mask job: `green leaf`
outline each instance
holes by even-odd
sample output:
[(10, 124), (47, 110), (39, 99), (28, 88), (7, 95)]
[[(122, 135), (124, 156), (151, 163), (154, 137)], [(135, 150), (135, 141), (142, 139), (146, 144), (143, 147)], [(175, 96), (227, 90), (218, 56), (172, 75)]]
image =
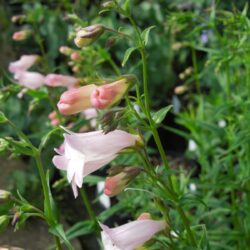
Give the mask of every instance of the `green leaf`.
[(151, 26), (147, 28), (142, 32), (141, 37), (145, 46), (147, 45), (149, 37), (149, 34), (152, 29), (156, 27), (157, 26)]
[(8, 120), (2, 111), (1, 113), (0, 111), (0, 123), (4, 123), (8, 121)]
[(68, 248), (68, 249), (73, 250), (74, 250), (74, 248), (69, 241), (63, 229), (63, 226), (60, 224), (58, 224), (54, 226), (49, 229), (49, 232), (53, 234), (54, 235), (58, 236), (60, 239), (61, 240), (65, 243)]
[(154, 112), (152, 119), (153, 117), (153, 119), (156, 124), (160, 124), (164, 119), (165, 117), (172, 107), (172, 105), (170, 105), (161, 109), (155, 113)]
[(94, 225), (95, 225), (93, 221), (86, 220), (88, 221), (79, 222), (75, 224), (68, 230), (67, 230), (66, 234), (68, 239), (72, 239), (77, 237), (90, 234), (94, 232)]
[(125, 53), (124, 56), (122, 63), (122, 67), (124, 67), (130, 56), (137, 48), (138, 47), (130, 47), (132, 48), (128, 48)]
[(50, 221), (51, 224), (56, 223), (58, 220), (59, 219), (58, 216), (57, 208), (52, 195), (50, 187), (50, 183), (49, 170), (47, 170), (46, 177), (46, 181), (48, 189), (49, 195), (50, 205), (52, 210), (52, 214), (49, 214), (49, 210), (48, 205), (46, 201), (44, 201), (44, 208), (46, 217), (48, 217)]
[(43, 137), (39, 146), (39, 147), (40, 152), (46, 145), (49, 140), (50, 140), (51, 136), (57, 133), (62, 130), (61, 128), (57, 127), (50, 131), (44, 136)]
[(91, 184), (97, 184), (97, 183), (105, 180), (105, 178), (103, 177), (98, 176), (94, 175), (89, 175), (84, 178), (84, 183)]
[(8, 225), (10, 220), (10, 217), (6, 215), (1, 215), (0, 218), (0, 232), (4, 231)]
[(15, 153), (20, 154), (28, 155), (29, 156), (33, 156), (34, 154), (33, 150), (27, 142), (23, 141), (17, 141), (10, 137), (5, 137), (4, 140), (5, 140), (13, 147), (12, 149)]
[(124, 4), (123, 3), (123, 8), (128, 15), (130, 12), (130, 8), (131, 10), (130, 5), (131, 4), (130, 0), (126, 0)]

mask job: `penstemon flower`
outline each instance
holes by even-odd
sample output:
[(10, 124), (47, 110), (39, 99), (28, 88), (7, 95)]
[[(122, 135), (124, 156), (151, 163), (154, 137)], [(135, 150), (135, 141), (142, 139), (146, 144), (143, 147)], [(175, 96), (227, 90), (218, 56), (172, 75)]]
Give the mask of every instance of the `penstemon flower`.
[(141, 246), (146, 242), (152, 238), (155, 234), (162, 230), (166, 227), (166, 223), (163, 221), (159, 221), (148, 219), (142, 220), (136, 220), (115, 228), (109, 228), (108, 226), (101, 224), (100, 225), (103, 231), (101, 233), (103, 245), (105, 250), (133, 250)]
[(103, 131), (98, 131), (83, 133), (78, 133), (80, 134), (69, 132), (64, 134), (64, 150), (60, 150), (56, 149), (56, 153), (60, 154), (53, 157), (53, 163), (57, 168), (62, 170), (67, 171), (68, 182), (71, 183), (75, 198), (78, 194), (77, 187), (82, 188), (83, 178), (107, 164), (115, 158), (120, 151), (128, 147), (136, 146), (137, 141), (141, 138), (139, 136), (130, 134), (124, 131), (119, 130), (115, 130), (107, 134), (104, 134)]
[(58, 86), (66, 87), (70, 88), (76, 86), (79, 82), (79, 80), (77, 78), (70, 76), (58, 74), (48, 74), (45, 78), (45, 84), (52, 87), (60, 87)]
[(28, 69), (38, 60), (39, 56), (37, 55), (22, 55), (20, 59), (14, 62), (11, 62), (9, 65), (9, 71), (14, 74), (16, 74), (18, 72), (26, 71)]
[(44, 76), (41, 74), (37, 72), (31, 72), (26, 71), (22, 72), (18, 72), (15, 76), (14, 78), (18, 81), (19, 84), (30, 89), (36, 89), (40, 87), (44, 84)]
[(118, 102), (124, 95), (131, 85), (131, 80), (125, 77), (121, 79), (112, 83), (99, 86), (92, 84), (81, 87), (76, 89), (72, 89), (67, 91), (63, 93), (57, 105), (60, 112), (65, 115), (71, 115), (82, 111), (89, 108), (105, 109), (110, 107)]

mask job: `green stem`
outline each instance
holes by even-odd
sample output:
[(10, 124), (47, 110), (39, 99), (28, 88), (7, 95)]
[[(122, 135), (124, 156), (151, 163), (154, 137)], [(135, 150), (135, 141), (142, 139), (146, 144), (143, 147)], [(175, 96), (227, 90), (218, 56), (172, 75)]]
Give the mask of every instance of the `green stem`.
[[(152, 118), (150, 111), (150, 99), (148, 89), (148, 83), (147, 62), (145, 52), (145, 47), (141, 37), (141, 35), (137, 25), (131, 16), (128, 16), (129, 19), (137, 34), (137, 35), (139, 42), (140, 47), (139, 50), (141, 55), (143, 68), (143, 86), (145, 99), (144, 100), (146, 115), (150, 124), (153, 136), (160, 154), (162, 160), (165, 168), (168, 172), (170, 169), (166, 155), (165, 151), (162, 145), (159, 134), (157, 130), (156, 125)], [(189, 237), (191, 244), (196, 247), (197, 245), (192, 231), (190, 227), (189, 222), (183, 210), (180, 206), (177, 205), (176, 208), (181, 217)], [(168, 175), (168, 182), (169, 188), (173, 193), (174, 197), (175, 195), (175, 200), (179, 199), (175, 193), (172, 180), (171, 175)]]
[(46, 208), (48, 209), (48, 218), (51, 219), (52, 217), (52, 212), (51, 205), (49, 197), (49, 192), (46, 180), (46, 178), (43, 167), (42, 163), (41, 158), (40, 152), (39, 152), (35, 155), (35, 159), (36, 163), (39, 173), (42, 185), (45, 201)]
[(80, 194), (87, 211), (90, 218), (94, 223), (95, 225), (95, 229), (97, 234), (99, 234), (100, 233), (98, 221), (96, 217), (95, 213), (88, 198), (87, 194), (83, 186), (80, 190)]
[(62, 250), (62, 248), (60, 240), (57, 236), (54, 237), (56, 245), (56, 250)]

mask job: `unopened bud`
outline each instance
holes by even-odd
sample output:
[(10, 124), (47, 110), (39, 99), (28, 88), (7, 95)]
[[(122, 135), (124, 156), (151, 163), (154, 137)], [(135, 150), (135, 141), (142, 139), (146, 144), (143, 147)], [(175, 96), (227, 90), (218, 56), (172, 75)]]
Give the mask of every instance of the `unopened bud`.
[(11, 197), (11, 193), (5, 190), (0, 190), (0, 200), (7, 200)]
[(129, 183), (141, 172), (141, 168), (135, 167), (128, 167), (122, 168), (120, 167), (119, 169), (121, 172), (114, 175), (106, 178), (104, 192), (107, 196), (111, 197), (115, 196), (124, 190)]
[(92, 25), (81, 29), (77, 32), (76, 37), (74, 40), (75, 43), (77, 47), (81, 48), (87, 46), (91, 44), (101, 36), (105, 29), (105, 26), (100, 24), (95, 24), (97, 25)]
[(192, 67), (187, 67), (189, 68), (186, 68), (184, 72), (186, 76), (190, 75), (192, 73), (193, 69)]
[(21, 41), (26, 39), (31, 35), (32, 31), (30, 30), (23, 30), (21, 31), (20, 31), (13, 33), (12, 38), (13, 40), (17, 41)]
[(102, 3), (102, 7), (107, 9), (111, 9), (115, 7), (115, 3), (112, 1), (109, 1)]
[(149, 220), (153, 218), (151, 217), (150, 213), (144, 213), (140, 214), (140, 216), (136, 219), (139, 220)]
[(70, 56), (73, 51), (70, 47), (66, 46), (62, 46), (59, 48), (59, 52), (62, 54), (67, 55), (65, 56)]
[(70, 57), (72, 61), (77, 61), (81, 59), (81, 57), (79, 53), (75, 51), (71, 53)]
[(16, 225), (20, 218), (21, 214), (19, 212), (15, 212), (15, 213), (12, 220), (11, 225), (14, 226)]
[(16, 15), (11, 17), (11, 21), (14, 23), (20, 23), (24, 21), (25, 21), (26, 17), (25, 15)]
[(188, 87), (183, 85), (182, 86), (178, 86), (174, 89), (174, 93), (177, 95), (180, 95), (184, 93), (188, 90)]
[(183, 47), (183, 44), (179, 42), (174, 43), (172, 45), (172, 49), (174, 50), (178, 50)]

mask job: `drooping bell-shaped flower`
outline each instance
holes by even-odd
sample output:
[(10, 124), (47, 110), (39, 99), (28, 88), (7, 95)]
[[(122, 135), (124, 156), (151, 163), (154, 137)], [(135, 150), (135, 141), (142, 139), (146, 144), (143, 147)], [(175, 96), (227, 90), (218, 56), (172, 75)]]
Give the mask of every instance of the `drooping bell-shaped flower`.
[(105, 250), (133, 250), (141, 246), (146, 242), (152, 238), (155, 234), (162, 230), (166, 227), (166, 223), (163, 221), (159, 221), (148, 219), (143, 220), (136, 220), (115, 228), (109, 228), (108, 226), (101, 224), (100, 225), (103, 231), (101, 233), (103, 245)]
[(128, 147), (131, 147), (136, 145), (137, 140), (140, 140), (139, 136), (130, 134), (124, 131), (119, 130), (115, 130), (107, 134), (104, 134), (103, 131), (98, 131), (83, 133), (78, 133), (80, 134), (69, 132), (64, 134), (64, 151), (60, 150), (55, 150), (59, 155), (53, 156), (53, 162), (56, 167), (62, 170), (67, 171), (67, 176), (69, 183), (71, 183), (75, 197), (77, 196), (77, 187), (81, 188), (83, 182), (83, 178), (93, 172), (97, 170), (103, 166), (107, 164), (115, 158), (120, 151)]
[(38, 60), (39, 56), (37, 55), (22, 55), (20, 59), (14, 62), (11, 62), (9, 65), (9, 71), (14, 74), (17, 74), (15, 73), (25, 71), (29, 68)]
[(98, 86), (94, 84), (87, 85), (76, 89), (72, 89), (67, 91), (63, 93), (57, 105), (60, 112), (65, 115), (71, 115), (82, 111), (89, 108), (104, 109), (108, 108), (117, 103), (124, 95), (131, 85), (132, 79), (130, 78), (124, 77), (119, 80), (109, 84), (101, 85), (103, 86)]
[(14, 78), (18, 81), (19, 84), (27, 88), (32, 89), (36, 89), (40, 87), (44, 84), (44, 76), (41, 74), (37, 72), (31, 72), (25, 71), (23, 72), (18, 72), (15, 76)]
[(48, 74), (45, 78), (45, 84), (52, 87), (57, 87), (59, 86), (66, 87), (70, 88), (76, 86), (79, 82), (79, 80), (77, 78), (70, 76), (58, 74)]

